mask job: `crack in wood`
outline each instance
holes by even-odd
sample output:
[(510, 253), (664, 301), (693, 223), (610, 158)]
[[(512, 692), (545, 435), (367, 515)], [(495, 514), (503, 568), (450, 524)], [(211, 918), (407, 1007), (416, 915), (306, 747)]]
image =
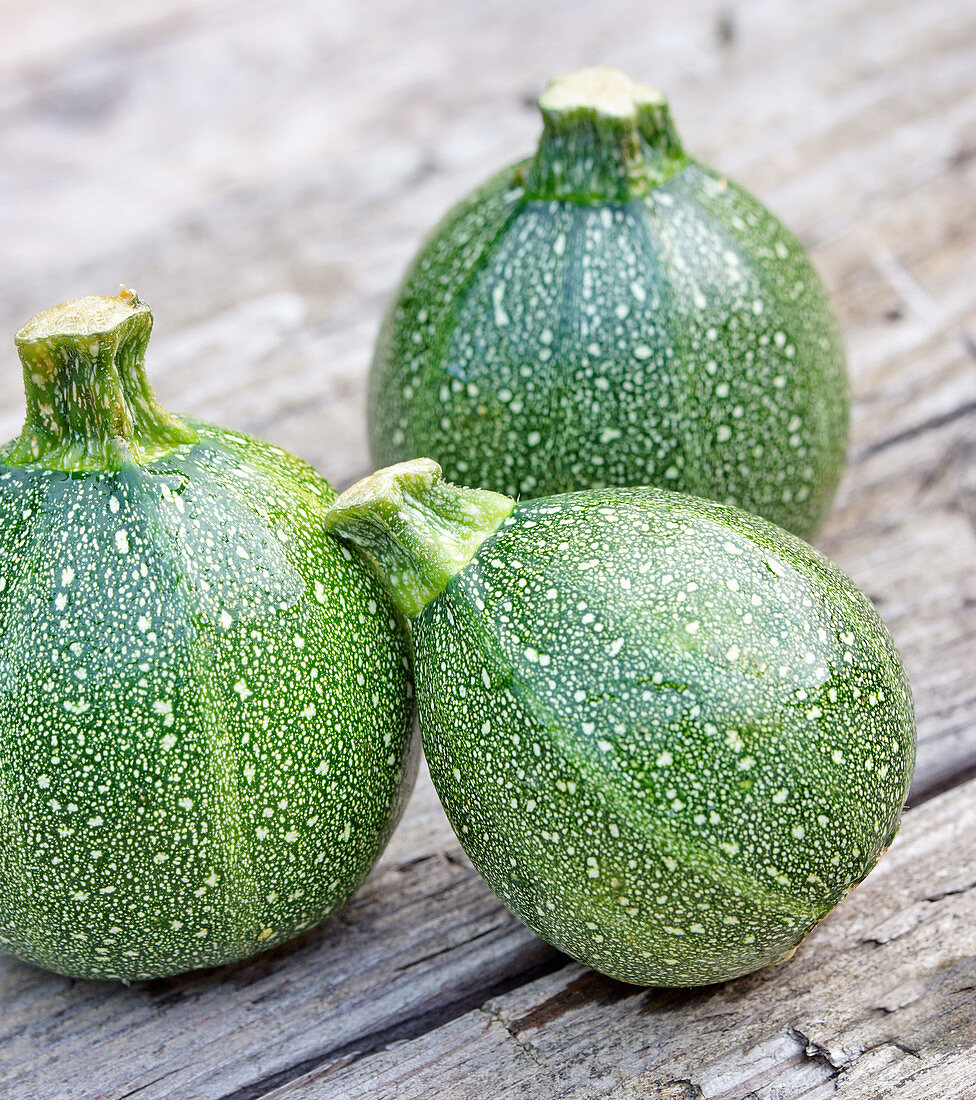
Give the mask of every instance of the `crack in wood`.
[(703, 1100), (704, 1094), (700, 1086), (688, 1078), (672, 1079), (663, 1084), (657, 1094), (658, 1100)]
[(130, 1098), (135, 1097), (175, 1074), (182, 1071), (182, 1067), (174, 1067), (174, 1068), (160, 1075), (155, 1077), (139, 1086), (124, 1093), (119, 1096), (118, 1100), (130, 1100)]
[(929, 903), (936, 903), (946, 898), (964, 894), (976, 887), (976, 880), (962, 887), (950, 889), (925, 897), (923, 900)]
[(459, 946), (467, 946), (492, 934), (505, 927), (505, 924), (500, 922), (493, 925), (489, 928), (468, 937), (461, 944), (453, 943), (412, 960), (396, 968), (397, 972), (404, 972), (433, 959), (457, 950)]
[(523, 1054), (542, 1069), (546, 1069), (545, 1062), (534, 1049), (530, 1043), (522, 1039), (520, 1035), (505, 1018), (487, 1003), (479, 1007), (478, 1011), (484, 1014), (491, 1021), (495, 1022), (503, 1028), (513, 1042)]
[(929, 418), (918, 424), (877, 441), (863, 448), (857, 456), (855, 460), (863, 460), (903, 443), (962, 419), (976, 412), (976, 399), (964, 403), (945, 413)]
[(328, 1076), (330, 1072), (343, 1068), (385, 1049), (394, 1043), (419, 1038), (472, 1011), (481, 1009), (486, 1000), (501, 996), (537, 979), (552, 973), (566, 965), (566, 957), (552, 948), (544, 959), (516, 972), (487, 990), (479, 990), (336, 1047), (324, 1049), (288, 1067), (221, 1096), (218, 1100), (258, 1100), (276, 1090), (305, 1078), (318, 1081)]
[(865, 1056), (885, 1047), (892, 1047), (915, 1059), (921, 1059), (921, 1053), (903, 1040), (896, 1037), (887, 1037), (862, 1048), (857, 1048), (850, 1052), (832, 1050), (823, 1043), (807, 1035), (795, 1026), (790, 1026), (787, 1031), (802, 1047), (802, 1053), (808, 1060), (820, 1063), (828, 1070), (828, 1076), (824, 1083), (837, 1079), (851, 1071)]
[(527, 1030), (540, 1027), (570, 1012), (584, 1003), (613, 1004), (625, 999), (644, 995), (646, 990), (617, 981), (591, 970), (576, 978), (552, 997), (544, 1001), (522, 1017), (504, 1025), (515, 1037)]

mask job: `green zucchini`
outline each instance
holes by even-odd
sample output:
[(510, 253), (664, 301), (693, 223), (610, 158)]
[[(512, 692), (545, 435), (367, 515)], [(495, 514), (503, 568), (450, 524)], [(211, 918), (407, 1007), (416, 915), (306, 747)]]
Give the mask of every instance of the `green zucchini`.
[(539, 101), (544, 129), (535, 155), (500, 172), (449, 212), (416, 256), (381, 328), (370, 379), (369, 436), (377, 466), (428, 455), (440, 462), (448, 478), (524, 498), (611, 485), (653, 484), (753, 510), (805, 538), (814, 534), (832, 500), (845, 460), (848, 416), (846, 371), (840, 329), (820, 281), (800, 244), (761, 204), (727, 178), (684, 153), (663, 96), (614, 70), (588, 69), (556, 79)]
[(327, 526), (376, 557), (404, 614), (412, 616), (422, 742), (437, 791), (462, 845), (491, 888), (531, 929), (565, 952), (616, 978), (639, 984), (698, 985), (733, 978), (785, 957), (873, 866), (896, 833), (914, 762), (915, 730), (910, 688), (889, 634), (867, 597), (827, 559), (792, 535), (745, 511), (650, 487), (591, 490), (525, 502), (444, 483), (435, 462), (418, 459), (377, 473), (339, 497), (330, 510)]
[(403, 621), (367, 563), (323, 532), (323, 518), (336, 493), (309, 466), (269, 443), (161, 410), (145, 377), (143, 358), (153, 319), (146, 305), (126, 291), (118, 297), (88, 297), (38, 314), (17, 336), (27, 390), (27, 416), (22, 435), (0, 453), (0, 950), (74, 977), (141, 979), (224, 963), (264, 950), (312, 926), (345, 902), (372, 866), (394, 827), (415, 776), (408, 655)]

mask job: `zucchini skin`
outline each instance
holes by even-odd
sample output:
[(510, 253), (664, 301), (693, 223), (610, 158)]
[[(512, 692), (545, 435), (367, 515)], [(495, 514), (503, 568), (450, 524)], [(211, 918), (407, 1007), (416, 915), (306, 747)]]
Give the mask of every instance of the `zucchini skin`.
[(627, 201), (537, 199), (526, 190), (534, 162), (524, 161), (500, 172), (448, 214), (419, 251), (386, 315), (379, 335), (370, 376), (368, 415), (370, 446), (377, 466), (428, 455), (441, 465), (448, 480), (527, 498), (588, 488), (651, 484), (743, 507), (809, 539), (819, 528), (834, 496), (847, 453), (848, 389), (841, 331), (823, 286), (798, 240), (750, 194), (712, 169), (690, 158), (670, 179)]
[(911, 690), (889, 634), (867, 597), (827, 559), (791, 535), (739, 510), (647, 487), (591, 491), (521, 503), (414, 623), (419, 710), (424, 747), (434, 784), (458, 838), (489, 886), (522, 921), (551, 944), (614, 978), (645, 985), (690, 986), (730, 979), (786, 957), (820, 919), (866, 876), (896, 834), (916, 755)]
[(73, 976), (133, 980), (222, 964), (265, 950), (317, 924), (349, 899), (386, 845), (411, 789), (417, 764), (405, 624), (366, 563), (321, 531), (321, 518), (336, 494), (309, 466), (271, 444), (186, 418), (200, 439), (150, 463), (110, 472), (72, 473), (0, 463), (0, 904), (0, 949), (45, 968)]

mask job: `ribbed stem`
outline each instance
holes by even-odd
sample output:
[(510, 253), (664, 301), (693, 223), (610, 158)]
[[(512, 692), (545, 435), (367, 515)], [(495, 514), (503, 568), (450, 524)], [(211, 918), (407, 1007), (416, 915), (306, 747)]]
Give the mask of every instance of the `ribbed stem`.
[(658, 91), (640, 84), (614, 68), (586, 68), (554, 79), (538, 102), (545, 124), (536, 154), (526, 174), (526, 197), (532, 199), (553, 199), (577, 202), (626, 201), (649, 193), (679, 171), (687, 162), (664, 96)]
[(7, 465), (36, 466), (67, 471), (116, 470), (128, 465), (143, 464), (198, 438), (196, 431), (158, 406), (145, 374), (144, 357), (152, 326), (152, 314), (133, 292), (123, 290), (117, 297), (93, 296), (65, 303), (36, 315), (14, 337), (23, 366), (27, 410), (22, 434), (0, 456)]
[(452, 577), (466, 566), (484, 540), (498, 529), (516, 505), (514, 499), (484, 490), (465, 488), (443, 481), (441, 467), (430, 459), (416, 459), (385, 468), (359, 481), (336, 499), (325, 518), (325, 528), (368, 552), (382, 568), (393, 598), (403, 614), (411, 619), (442, 592)]

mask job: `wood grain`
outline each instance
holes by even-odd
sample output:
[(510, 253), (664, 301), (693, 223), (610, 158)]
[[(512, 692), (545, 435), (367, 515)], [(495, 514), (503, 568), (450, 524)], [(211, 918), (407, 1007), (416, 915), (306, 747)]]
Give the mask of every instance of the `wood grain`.
[(976, 1075), (976, 871), (969, 842), (976, 825), (976, 782), (967, 783), (908, 813), (900, 837), (872, 876), (814, 931), (791, 962), (732, 983), (698, 990), (643, 990), (612, 981), (565, 959), (522, 928), (487, 891), (434, 810), (426, 782), (414, 810), (430, 827), (426, 846), (392, 848), (347, 912), (309, 935), (265, 957), (209, 973), (125, 987), (60, 979), (16, 964), (2, 974), (3, 1093), (22, 1100), (164, 1098), (343, 1097), (449, 1098), (667, 1095), (718, 1098), (833, 1095), (804, 1089), (828, 1085), (853, 1097), (881, 1095), (897, 1086), (899, 1096), (962, 1098)]
[[(854, 411), (851, 464), (821, 544), (874, 598), (900, 646), (914, 683), (921, 745), (913, 801), (920, 802), (976, 773), (976, 10), (970, 0), (824, 0), (820, 3), (604, 0), (598, 5), (460, 0), (450, 5), (306, 0), (159, 0), (120, 8), (103, 0), (0, 1), (0, 229), (4, 243), (0, 330), (12, 333), (32, 312), (73, 296), (134, 284), (157, 312), (150, 367), (163, 402), (270, 438), (309, 459), (341, 487), (369, 469), (362, 420), (365, 374), (380, 313), (414, 248), (446, 207), (495, 168), (529, 150), (538, 126), (531, 101), (552, 73), (583, 63), (615, 63), (667, 90), (687, 146), (755, 190), (806, 242), (840, 310), (850, 353)], [(77, 983), (0, 959), (0, 1095), (26, 1100), (151, 1098), (572, 1096), (753, 1097), (964, 1097), (972, 1079), (973, 891), (923, 899), (976, 878), (968, 848), (973, 784), (912, 810), (903, 837), (876, 874), (816, 933), (788, 967), (694, 995), (634, 992), (573, 966), (518, 925), (490, 895), (461, 855), (425, 778), (389, 850), (347, 913), (278, 952), (226, 970), (132, 987)], [(0, 377), (0, 439), (18, 431), (24, 405), (12, 343)]]

